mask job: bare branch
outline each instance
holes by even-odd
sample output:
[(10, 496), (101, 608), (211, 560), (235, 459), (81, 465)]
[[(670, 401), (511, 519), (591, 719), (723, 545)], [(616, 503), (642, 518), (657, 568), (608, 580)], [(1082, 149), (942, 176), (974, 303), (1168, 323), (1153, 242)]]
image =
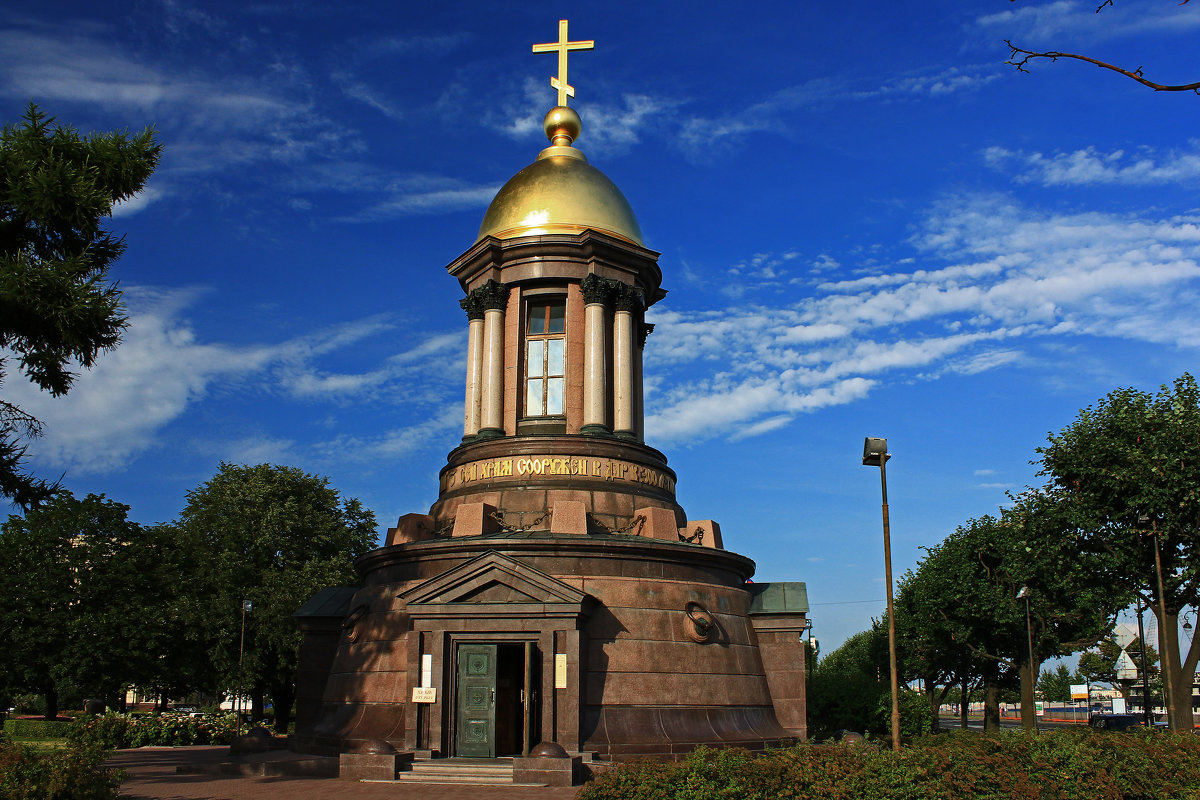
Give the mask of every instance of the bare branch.
[(1025, 65), (1033, 59), (1044, 58), (1054, 61), (1060, 58), (1074, 59), (1090, 63), (1102, 68), (1116, 72), (1132, 79), (1156, 91), (1190, 91), (1200, 94), (1200, 82), (1178, 85), (1164, 85), (1147, 80), (1142, 74), (1142, 66), (1132, 71), (1083, 55), (1055, 51), (1035, 52), (1018, 47), (1006, 38), (1005, 43), (1011, 50), (1010, 58), (1005, 63), (1015, 66), (1018, 71), (1029, 73)]

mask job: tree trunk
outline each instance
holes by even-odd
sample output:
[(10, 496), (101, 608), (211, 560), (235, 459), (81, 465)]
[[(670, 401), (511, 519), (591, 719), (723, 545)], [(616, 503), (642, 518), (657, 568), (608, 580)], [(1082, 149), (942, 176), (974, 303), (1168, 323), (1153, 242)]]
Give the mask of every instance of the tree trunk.
[(251, 690), (251, 717), (253, 722), (261, 722), (264, 717), (264, 696), (265, 692), (263, 687), (256, 685)]
[(44, 689), (45, 707), (44, 719), (49, 720), (56, 720), (59, 710), (59, 696), (55, 687), (48, 687)]
[(287, 730), (291, 720), (292, 710), (294, 702), (295, 690), (294, 684), (288, 683), (279, 683), (271, 686), (271, 695), (274, 706), (274, 732), (281, 734), (287, 734)]
[(932, 720), (931, 725), (931, 732), (936, 733), (940, 732), (940, 709), (941, 701), (944, 696), (944, 691), (939, 693), (937, 687), (927, 678), (924, 683), (929, 704), (930, 704)]
[[(1186, 661), (1182, 660), (1179, 646), (1178, 615), (1168, 612), (1165, 620), (1159, 620), (1160, 663), (1163, 675), (1164, 701), (1168, 714), (1168, 724), (1172, 731), (1193, 731), (1192, 691), (1193, 678), (1196, 668), (1198, 651), (1194, 642), (1186, 656)], [(1156, 617), (1160, 615), (1157, 603), (1152, 609)]]
[(968, 679), (964, 677), (962, 681), (960, 712), (960, 725), (962, 730), (968, 730), (969, 712), (969, 704), (970, 696)]
[(1000, 690), (999, 686), (994, 680), (985, 680), (984, 691), (984, 731), (1000, 731), (1000, 717), (999, 700)]
[(1021, 701), (1020, 705), (1022, 726), (1025, 730), (1035, 730), (1037, 726), (1036, 717), (1034, 666), (1027, 659), (1023, 659), (1019, 667), (1019, 673), (1021, 688)]

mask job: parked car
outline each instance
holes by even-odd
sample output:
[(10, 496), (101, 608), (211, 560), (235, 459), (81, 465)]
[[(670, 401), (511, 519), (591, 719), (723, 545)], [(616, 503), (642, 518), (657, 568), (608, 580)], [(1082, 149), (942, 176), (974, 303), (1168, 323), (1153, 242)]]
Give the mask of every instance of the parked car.
[(1096, 730), (1105, 730), (1122, 731), (1143, 725), (1142, 718), (1129, 714), (1092, 714), (1089, 719), (1089, 726)]

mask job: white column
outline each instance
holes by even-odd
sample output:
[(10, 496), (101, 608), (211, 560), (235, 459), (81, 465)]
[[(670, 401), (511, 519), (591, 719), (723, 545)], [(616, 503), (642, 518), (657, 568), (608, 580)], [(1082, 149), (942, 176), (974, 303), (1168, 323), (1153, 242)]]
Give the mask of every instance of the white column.
[(472, 317), (469, 321), (468, 348), (464, 424), (464, 438), (473, 437), (478, 433), (481, 425), (481, 405), (483, 385), (484, 347), (484, 319), (479, 317)]
[(634, 419), (634, 405), (633, 324), (633, 313), (631, 309), (623, 307), (619, 301), (614, 320), (615, 334), (614, 357), (614, 432), (619, 435), (635, 437)]
[(605, 393), (606, 395), (605, 306), (600, 302), (590, 302), (585, 307), (585, 341), (583, 426), (594, 431), (598, 428), (607, 428), (606, 423)]
[(483, 324), (483, 349), (484, 379), (482, 391), (482, 407), (481, 432), (485, 431), (492, 435), (503, 434), (504, 346), (504, 311), (497, 308), (488, 308), (485, 312)]

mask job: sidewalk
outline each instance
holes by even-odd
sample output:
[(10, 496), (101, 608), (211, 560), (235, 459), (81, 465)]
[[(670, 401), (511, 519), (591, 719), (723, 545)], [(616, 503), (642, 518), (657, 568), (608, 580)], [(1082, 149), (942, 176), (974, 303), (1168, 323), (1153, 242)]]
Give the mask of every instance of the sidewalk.
[(574, 797), (579, 788), (538, 788), (507, 786), (474, 786), (406, 783), (369, 783), (305, 777), (248, 777), (205, 774), (177, 774), (176, 767), (220, 762), (227, 759), (228, 747), (203, 746), (171, 748), (143, 748), (119, 751), (107, 764), (126, 770), (127, 776), (121, 785), (121, 796), (146, 800), (261, 800), (279, 798), (289, 800), (324, 800), (335, 796), (339, 800), (567, 800)]

